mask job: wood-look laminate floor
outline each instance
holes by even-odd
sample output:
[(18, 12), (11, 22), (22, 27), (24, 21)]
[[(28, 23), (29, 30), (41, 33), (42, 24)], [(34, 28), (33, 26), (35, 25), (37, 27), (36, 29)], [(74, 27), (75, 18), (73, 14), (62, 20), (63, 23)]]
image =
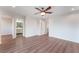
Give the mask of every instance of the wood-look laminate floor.
[(3, 53), (78, 53), (79, 51), (79, 44), (77, 43), (76, 43), (69, 41), (64, 40), (56, 38), (51, 38), (46, 35), (41, 35), (43, 36), (37, 36), (28, 38), (20, 37), (15, 38), (17, 39), (12, 39), (12, 40), (5, 44), (1, 44), (0, 47), (0, 52)]

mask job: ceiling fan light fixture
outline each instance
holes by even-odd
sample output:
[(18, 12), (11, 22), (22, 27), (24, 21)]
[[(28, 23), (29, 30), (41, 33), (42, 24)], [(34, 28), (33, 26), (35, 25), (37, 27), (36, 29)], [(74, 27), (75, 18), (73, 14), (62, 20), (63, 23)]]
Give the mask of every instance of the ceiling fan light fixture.
[(41, 12), (41, 16), (44, 16), (46, 13), (45, 12)]
[(76, 9), (74, 8), (70, 9), (73, 11)]

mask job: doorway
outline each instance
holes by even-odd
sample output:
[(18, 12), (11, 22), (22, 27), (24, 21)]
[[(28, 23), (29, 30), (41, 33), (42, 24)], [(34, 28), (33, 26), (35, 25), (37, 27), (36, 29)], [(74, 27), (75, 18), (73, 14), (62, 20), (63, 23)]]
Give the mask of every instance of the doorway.
[(24, 32), (24, 20), (22, 19), (17, 19), (16, 22), (16, 37), (18, 37), (23, 36)]

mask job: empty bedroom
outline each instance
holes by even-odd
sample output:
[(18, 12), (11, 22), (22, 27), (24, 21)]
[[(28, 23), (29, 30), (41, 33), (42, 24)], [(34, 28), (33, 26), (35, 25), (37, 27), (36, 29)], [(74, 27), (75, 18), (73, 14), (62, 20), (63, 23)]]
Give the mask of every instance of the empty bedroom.
[(79, 6), (0, 6), (0, 53), (79, 53)]

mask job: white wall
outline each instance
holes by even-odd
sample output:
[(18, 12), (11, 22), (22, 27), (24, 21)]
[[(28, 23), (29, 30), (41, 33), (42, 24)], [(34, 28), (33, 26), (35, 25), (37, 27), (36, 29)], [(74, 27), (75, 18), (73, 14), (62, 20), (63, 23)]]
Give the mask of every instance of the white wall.
[[(1, 21), (0, 22), (0, 45), (1, 43)], [(0, 18), (1, 19), (1, 16)]]
[(12, 34), (12, 19), (2, 19), (2, 20), (1, 23), (2, 21), (1, 27), (2, 25), (1, 32), (2, 35)]
[[(25, 36), (28, 37), (37, 35), (41, 35), (44, 34), (45, 30), (44, 25), (45, 27), (43, 20), (41, 23), (40, 19), (30, 18), (32, 17), (26, 17), (25, 22)], [(42, 26), (42, 27), (41, 28), (41, 26)]]
[[(53, 18), (49, 20), (49, 36), (52, 37), (57, 37), (63, 39), (72, 41), (77, 42), (79, 43), (79, 14), (70, 14), (72, 15), (61, 16), (57, 17), (53, 17)], [(74, 22), (74, 20), (75, 20), (75, 21)]]
[[(25, 23), (24, 28), (24, 36), (27, 37), (38, 35), (41, 35), (46, 33), (45, 26), (45, 25), (44, 21), (39, 21), (42, 19), (38, 19), (28, 16), (26, 16), (26, 18), (24, 22)], [(0, 35), (5, 35), (12, 34), (14, 39), (16, 36), (16, 32), (15, 25), (16, 27), (15, 23), (16, 19), (20, 17), (21, 19), (21, 17), (16, 15), (12, 16), (10, 15), (12, 14), (7, 13), (4, 11), (0, 11), (1, 12), (0, 15)], [(14, 17), (15, 16), (17, 17)]]
[(16, 37), (15, 33), (16, 35), (15, 31), (16, 32), (15, 26), (15, 22), (16, 18), (20, 17), (21, 18), (23, 16), (19, 15), (10, 13), (6, 11), (0, 9), (0, 37), (1, 35), (5, 35), (12, 34), (14, 39)]
[(36, 35), (39, 33), (39, 29), (38, 26), (40, 26), (36, 23), (38, 23), (37, 20), (30, 17), (26, 17), (25, 22), (25, 27), (24, 25), (25, 29), (25, 36), (28, 37)]
[(0, 11), (1, 12), (0, 15), (0, 34), (3, 35), (12, 34), (12, 18), (13, 17), (9, 16), (9, 14), (3, 11)]

